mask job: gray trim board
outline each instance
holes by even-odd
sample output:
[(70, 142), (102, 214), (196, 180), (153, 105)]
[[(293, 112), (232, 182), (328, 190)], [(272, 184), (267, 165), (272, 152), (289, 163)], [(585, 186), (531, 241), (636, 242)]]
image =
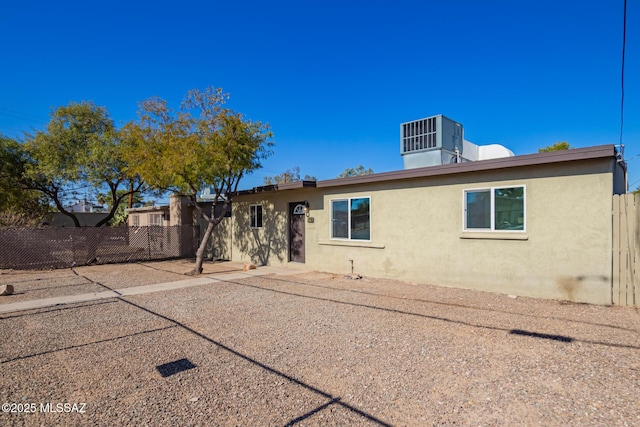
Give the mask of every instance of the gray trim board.
[(530, 166), (542, 165), (584, 160), (603, 159), (608, 158), (612, 160), (618, 158), (613, 144), (599, 146), (533, 154), (446, 165), (434, 166), (351, 177), (315, 181), (300, 181), (274, 185), (258, 187), (233, 193), (235, 195), (243, 195), (274, 191), (308, 188), (324, 188), (369, 183), (428, 177), (512, 168)]

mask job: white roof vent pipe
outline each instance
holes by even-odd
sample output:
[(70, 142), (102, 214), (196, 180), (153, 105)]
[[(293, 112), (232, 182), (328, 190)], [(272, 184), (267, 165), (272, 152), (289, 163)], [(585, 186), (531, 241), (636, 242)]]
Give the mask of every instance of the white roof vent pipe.
[(497, 144), (490, 144), (488, 145), (478, 146), (478, 160), (494, 159), (496, 158), (511, 157), (515, 156), (513, 152), (507, 148), (501, 145)]
[(479, 146), (469, 141), (465, 140), (463, 140), (463, 150), (468, 161), (475, 161), (479, 160)]

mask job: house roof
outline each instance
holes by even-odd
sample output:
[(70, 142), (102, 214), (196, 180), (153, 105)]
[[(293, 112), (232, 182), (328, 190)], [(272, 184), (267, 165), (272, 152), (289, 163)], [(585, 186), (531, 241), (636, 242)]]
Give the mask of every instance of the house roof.
[(286, 190), (306, 188), (338, 187), (339, 186), (389, 181), (475, 172), (497, 170), (527, 166), (533, 166), (594, 159), (615, 159), (619, 157), (613, 144), (598, 146), (532, 154), (445, 165), (433, 166), (372, 174), (345, 178), (339, 178), (316, 181), (301, 181), (258, 187), (233, 193), (237, 195), (252, 194), (269, 191)]
[(278, 184), (262, 186), (255, 187), (251, 189), (242, 190), (235, 192), (231, 193), (230, 192), (231, 196), (238, 195), (243, 195), (267, 192), (286, 190), (305, 188), (317, 188), (317, 181), (296, 181), (294, 182), (290, 182)]
[(168, 211), (169, 209), (169, 205), (161, 205), (157, 206), (156, 205), (152, 206), (148, 206), (135, 208), (129, 208), (125, 209), (126, 212), (131, 213), (151, 212), (158, 211)]

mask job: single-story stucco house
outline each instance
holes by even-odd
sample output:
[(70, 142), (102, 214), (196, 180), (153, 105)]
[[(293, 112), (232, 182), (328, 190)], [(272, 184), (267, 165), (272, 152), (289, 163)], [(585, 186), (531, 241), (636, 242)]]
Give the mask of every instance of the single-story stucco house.
[(233, 194), (231, 260), (255, 264), (300, 267), (341, 274), (350, 273), (429, 284), (598, 304), (612, 304), (612, 201), (614, 195), (626, 193), (626, 167), (614, 145), (594, 147), (415, 168), (348, 178), (294, 182), (240, 191)]

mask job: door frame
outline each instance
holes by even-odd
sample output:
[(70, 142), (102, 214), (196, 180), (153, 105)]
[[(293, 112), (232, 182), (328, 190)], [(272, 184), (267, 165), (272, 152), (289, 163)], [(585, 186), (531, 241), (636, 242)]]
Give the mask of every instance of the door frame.
[[(289, 262), (306, 263), (306, 227), (305, 225), (306, 221), (305, 210), (300, 213), (294, 213), (297, 207), (299, 209), (305, 209), (305, 201), (301, 201), (297, 202), (292, 202), (288, 203), (288, 250), (289, 254), (288, 258)], [(301, 257), (294, 259), (293, 241), (295, 236), (293, 232), (294, 218), (301, 226), (302, 249)]]

